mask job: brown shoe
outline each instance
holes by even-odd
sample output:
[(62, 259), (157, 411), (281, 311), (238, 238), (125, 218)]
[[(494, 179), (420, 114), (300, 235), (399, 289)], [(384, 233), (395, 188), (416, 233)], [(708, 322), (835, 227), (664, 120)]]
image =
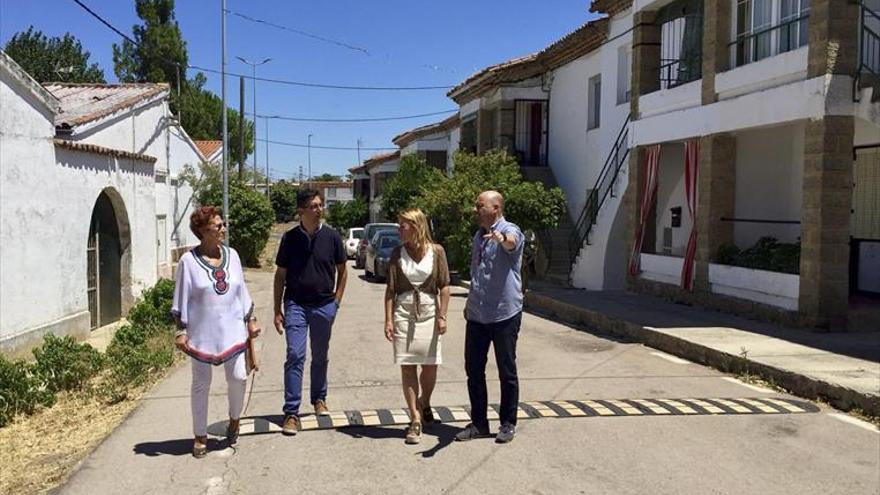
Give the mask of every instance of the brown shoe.
[(421, 422), (413, 421), (409, 426), (406, 431), (405, 444), (419, 444), (421, 439), (422, 426)]
[(324, 400), (319, 400), (314, 404), (315, 416), (329, 416), (330, 412)]
[(286, 415), (282, 427), (282, 433), (285, 435), (292, 436), (297, 434), (299, 427), (299, 421), (297, 416), (291, 415)]

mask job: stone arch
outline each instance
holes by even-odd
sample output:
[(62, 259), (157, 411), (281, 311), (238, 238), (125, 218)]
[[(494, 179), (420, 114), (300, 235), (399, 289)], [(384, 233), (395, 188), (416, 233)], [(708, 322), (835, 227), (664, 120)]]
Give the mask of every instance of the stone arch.
[(95, 328), (118, 320), (133, 304), (133, 296), (131, 288), (131, 227), (127, 210), (123, 199), (117, 190), (112, 187), (107, 187), (101, 191), (96, 200), (91, 215), (87, 245), (87, 287), (89, 310), (91, 314), (91, 327)]

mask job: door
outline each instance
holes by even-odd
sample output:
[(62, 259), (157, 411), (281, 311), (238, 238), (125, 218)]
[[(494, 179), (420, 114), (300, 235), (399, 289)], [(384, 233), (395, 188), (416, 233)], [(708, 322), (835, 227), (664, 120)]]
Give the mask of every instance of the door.
[(856, 149), (853, 173), (853, 194), (850, 231), (851, 239), (850, 274), (850, 291), (880, 295), (880, 277), (876, 277), (880, 270), (880, 145), (871, 147), (860, 147)]

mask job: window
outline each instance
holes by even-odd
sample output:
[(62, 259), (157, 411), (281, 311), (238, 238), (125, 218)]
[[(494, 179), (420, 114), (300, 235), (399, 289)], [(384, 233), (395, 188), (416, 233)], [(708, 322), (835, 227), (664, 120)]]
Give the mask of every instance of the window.
[(618, 52), (617, 90), (617, 103), (622, 104), (630, 101), (631, 95), (631, 47), (628, 45), (619, 47)]
[(328, 187), (327, 190), (327, 197), (330, 198), (335, 198), (336, 196), (336, 188), (332, 187)]
[(736, 66), (740, 66), (795, 49), (808, 44), (808, 19), (810, 8), (810, 0), (737, 0), (735, 55)]
[(588, 80), (588, 130), (598, 128), (600, 125), (601, 101), (601, 74), (594, 76)]

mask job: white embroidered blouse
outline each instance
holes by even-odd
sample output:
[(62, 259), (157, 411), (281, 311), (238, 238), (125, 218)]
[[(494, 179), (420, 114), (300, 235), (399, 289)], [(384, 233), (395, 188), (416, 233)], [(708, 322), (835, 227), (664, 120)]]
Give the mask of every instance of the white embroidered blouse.
[(221, 245), (221, 264), (216, 267), (209, 264), (198, 254), (198, 248), (194, 248), (180, 258), (177, 270), (176, 284), (172, 306), (172, 314), (179, 319), (188, 336), (191, 357), (202, 362), (218, 365), (238, 355), (246, 349), (248, 336), (246, 323), (253, 313), (253, 302), (245, 283), (240, 258), (234, 249)]

